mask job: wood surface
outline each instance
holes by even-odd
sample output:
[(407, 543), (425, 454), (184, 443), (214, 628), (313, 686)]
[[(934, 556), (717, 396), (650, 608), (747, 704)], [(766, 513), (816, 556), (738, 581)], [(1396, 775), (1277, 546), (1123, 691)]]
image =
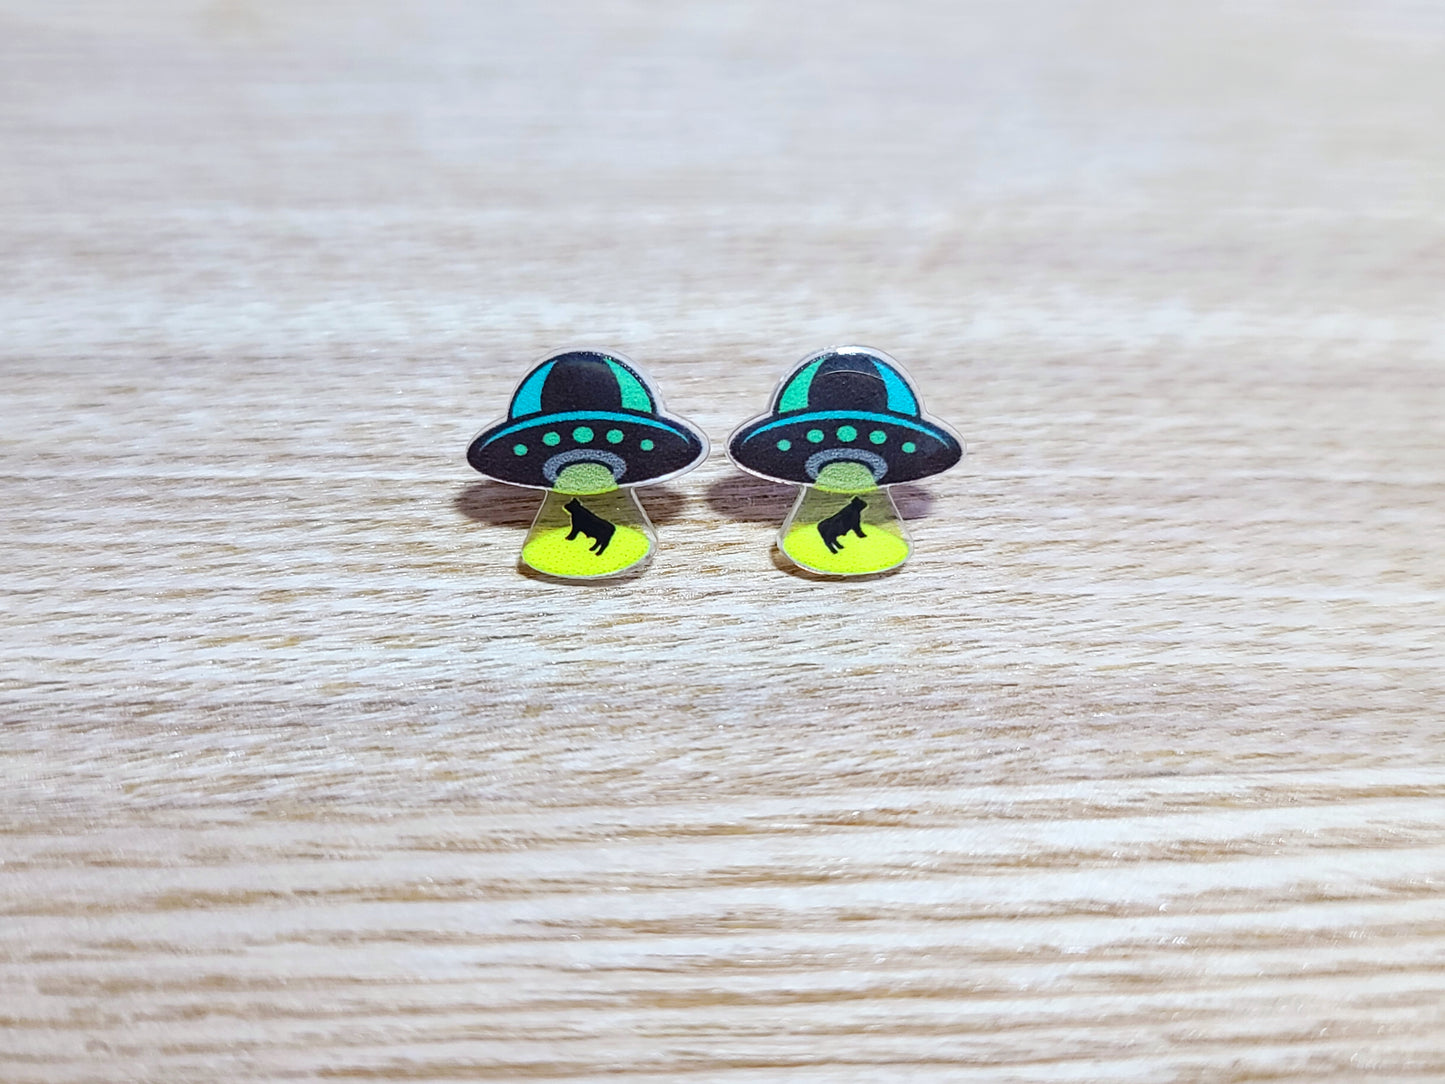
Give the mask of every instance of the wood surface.
[[(609, 3), (5, 2), (0, 5), (0, 766), (0, 1079), (7, 1083), (294, 1081), (1420, 1081), (1445, 1079), (1445, 555), (1445, 139), (1445, 16), (1424, 2)], [(513, 564), (538, 495), (479, 480), (462, 453), (539, 354), (579, 341), (628, 352), (718, 445), (805, 352), (848, 340), (890, 350), (971, 448), (958, 470), (898, 492), (917, 546), (907, 567), (866, 583), (791, 574), (770, 551), (792, 492), (739, 475), (718, 452), (696, 473), (643, 494), (663, 543), (653, 567), (628, 582), (570, 587), (520, 575)]]

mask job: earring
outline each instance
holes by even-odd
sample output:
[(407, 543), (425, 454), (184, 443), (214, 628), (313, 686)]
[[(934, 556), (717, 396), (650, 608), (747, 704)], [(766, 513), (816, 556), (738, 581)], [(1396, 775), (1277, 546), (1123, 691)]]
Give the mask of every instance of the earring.
[(727, 454), (739, 468), (767, 479), (803, 486), (777, 537), (778, 549), (798, 566), (819, 573), (848, 576), (882, 572), (903, 564), (913, 547), (887, 487), (940, 473), (957, 464), (965, 452), (962, 442), (948, 427), (923, 413), (917, 392), (900, 365), (886, 353), (861, 346), (840, 346), (812, 354), (795, 366), (775, 389), (769, 412), (742, 425), (728, 439)]
[(469, 445), (466, 459), (475, 470), (496, 481), (548, 491), (523, 544), (520, 561), (529, 568), (557, 578), (588, 580), (618, 575), (642, 567), (656, 548), (656, 534), (633, 489), (679, 476), (699, 465), (709, 452), (705, 434), (681, 418), (665, 415), (655, 387), (630, 360), (613, 351), (573, 350), (548, 355), (525, 376), (513, 394), (507, 416), (484, 429)]

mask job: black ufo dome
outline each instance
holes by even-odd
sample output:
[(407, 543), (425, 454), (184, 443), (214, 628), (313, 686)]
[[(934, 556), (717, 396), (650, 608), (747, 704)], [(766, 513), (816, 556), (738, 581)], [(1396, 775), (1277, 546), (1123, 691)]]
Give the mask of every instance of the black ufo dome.
[(916, 392), (892, 357), (866, 347), (840, 347), (805, 359), (777, 388), (770, 412), (743, 425), (728, 440), (728, 454), (738, 466), (761, 476), (797, 484), (811, 484), (825, 466), (837, 460), (863, 464), (881, 487), (928, 477), (959, 463), (965, 450), (953, 432), (925, 417)]
[(807, 358), (786, 377), (774, 395), (770, 412), (743, 425), (730, 436), (728, 454), (739, 466), (760, 476), (796, 484), (812, 484), (826, 465), (837, 460), (860, 463), (871, 471), (875, 484), (883, 485), (916, 480), (951, 468), (963, 457), (963, 445), (947, 428), (923, 416), (917, 393), (894, 360), (881, 352), (862, 347), (840, 347)]
[(661, 413), (657, 393), (631, 362), (610, 351), (567, 351), (544, 359), (522, 380), (512, 398), (507, 417), (488, 427), (471, 442), (466, 455), (470, 466), (489, 477), (516, 485), (551, 489), (560, 471), (572, 463), (591, 462), (607, 466), (619, 486), (638, 485), (682, 473), (699, 463), (708, 452), (704, 434), (681, 419)]

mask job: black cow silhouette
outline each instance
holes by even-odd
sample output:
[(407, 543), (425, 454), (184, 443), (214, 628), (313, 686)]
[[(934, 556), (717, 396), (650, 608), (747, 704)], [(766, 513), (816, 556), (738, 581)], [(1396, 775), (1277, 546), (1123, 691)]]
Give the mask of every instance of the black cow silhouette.
[(843, 548), (839, 537), (851, 531), (861, 539), (866, 537), (861, 525), (861, 513), (868, 504), (856, 495), (850, 502), (839, 511), (820, 521), (817, 526), (819, 532), (830, 553), (836, 553)]
[(615, 525), (590, 511), (575, 497), (564, 504), (571, 517), (571, 529), (565, 540), (572, 541), (581, 533), (594, 540), (589, 547), (590, 552), (600, 556), (608, 546), (616, 530)]

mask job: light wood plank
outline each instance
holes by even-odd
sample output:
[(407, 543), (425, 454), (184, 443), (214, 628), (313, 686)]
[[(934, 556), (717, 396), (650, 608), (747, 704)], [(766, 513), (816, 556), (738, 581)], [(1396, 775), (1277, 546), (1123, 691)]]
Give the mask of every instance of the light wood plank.
[[(859, 5), (20, 3), (0, 9), (0, 593), (0, 1079), (15, 1084), (167, 1080), (1425, 1081), (1445, 1078), (1445, 765), (1440, 742), (1445, 612), (1445, 331), (1441, 331), (1444, 23), (1429, 5), (1060, 3)], [(644, 493), (664, 548), (641, 578), (580, 588), (521, 577), (513, 564), (537, 497), (471, 475), (461, 453), (539, 354), (581, 340), (629, 352), (719, 446), (795, 359), (830, 342), (862, 341), (898, 355), (972, 453), (954, 473), (898, 491), (918, 552), (897, 576), (842, 584), (788, 573), (769, 550), (792, 493), (737, 474), (718, 453), (693, 475)]]

